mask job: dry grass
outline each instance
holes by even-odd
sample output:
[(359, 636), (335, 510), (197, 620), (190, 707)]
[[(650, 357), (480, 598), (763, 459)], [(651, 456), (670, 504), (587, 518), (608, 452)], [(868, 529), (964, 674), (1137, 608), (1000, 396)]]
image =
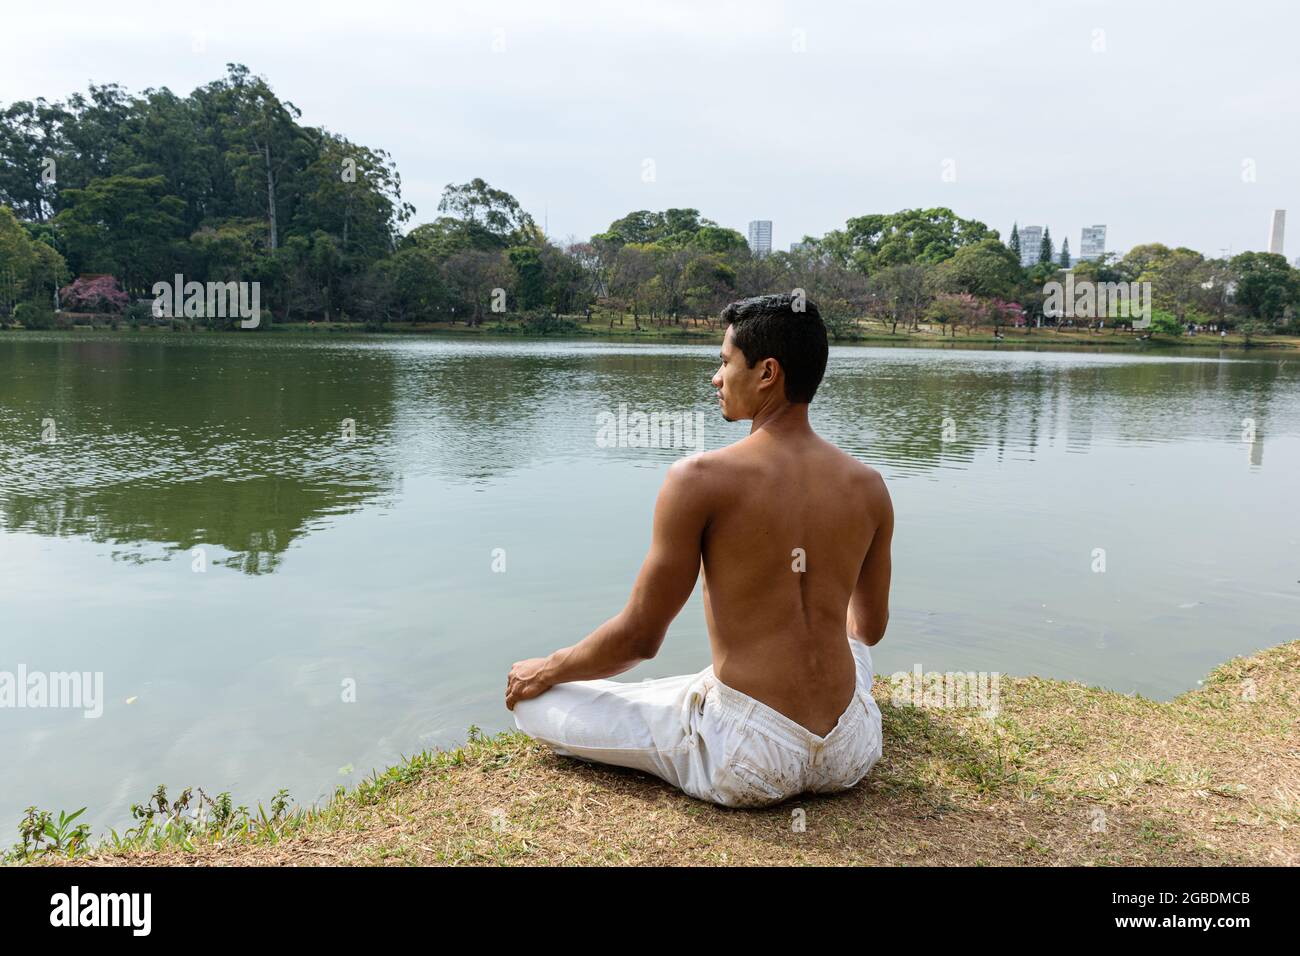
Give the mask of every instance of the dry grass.
[(483, 738), (333, 802), (278, 842), (162, 850), (104, 851), (83, 861), (100, 865), (561, 864), (635, 864), (1219, 865), (1300, 863), (1300, 641), (1221, 665), (1198, 689), (1166, 704), (1037, 677), (1004, 679), (996, 722), (974, 712), (893, 707), (883, 680), (875, 688), (885, 718), (885, 756), (863, 783), (847, 794), (796, 800), (767, 810), (726, 810), (696, 801), (643, 774), (567, 761), (519, 733)]

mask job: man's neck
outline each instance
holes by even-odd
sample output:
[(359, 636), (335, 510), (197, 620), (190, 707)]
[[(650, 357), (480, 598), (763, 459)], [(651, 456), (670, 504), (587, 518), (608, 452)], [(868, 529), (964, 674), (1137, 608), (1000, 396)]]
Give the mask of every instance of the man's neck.
[(764, 430), (774, 435), (785, 435), (811, 433), (811, 427), (808, 418), (809, 405), (805, 403), (793, 403), (783, 400), (771, 407), (761, 409), (752, 417), (751, 434)]

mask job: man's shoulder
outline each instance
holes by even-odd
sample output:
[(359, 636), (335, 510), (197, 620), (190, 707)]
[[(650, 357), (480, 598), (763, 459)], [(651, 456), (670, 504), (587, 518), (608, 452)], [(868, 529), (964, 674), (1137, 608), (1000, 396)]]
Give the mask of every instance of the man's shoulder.
[(682, 513), (696, 513), (707, 517), (723, 498), (728, 479), (726, 475), (729, 471), (725, 461), (720, 461), (718, 451), (706, 451), (679, 458), (670, 465), (660, 491), (660, 502)]
[(729, 469), (734, 463), (733, 457), (727, 454), (731, 447), (699, 452), (677, 459), (668, 468), (668, 480), (698, 483), (710, 480), (720, 473)]
[(884, 481), (883, 477), (878, 470), (823, 438), (824, 445), (829, 449), (835, 460), (853, 480), (861, 483), (864, 487), (871, 488), (883, 487)]
[[(761, 474), (771, 470), (772, 465), (745, 439), (727, 446), (697, 453), (676, 460), (669, 468), (667, 482), (699, 490), (720, 485), (732, 485), (756, 474)], [(885, 491), (884, 479), (879, 471), (829, 442), (822, 440), (820, 449), (813, 454), (820, 455), (829, 475), (834, 473), (869, 495), (877, 495)]]
[(695, 453), (676, 460), (669, 467), (665, 485), (673, 488), (680, 494), (694, 498), (706, 497), (713, 500), (729, 488), (734, 488), (737, 482), (743, 482), (746, 469), (754, 467), (754, 463), (738, 448), (739, 443), (724, 447)]
[(879, 517), (892, 510), (892, 503), (883, 475), (875, 468), (827, 441), (828, 448), (832, 449), (837, 466), (832, 470), (840, 476), (840, 487), (843, 493), (857, 500), (864, 502), (869, 512)]

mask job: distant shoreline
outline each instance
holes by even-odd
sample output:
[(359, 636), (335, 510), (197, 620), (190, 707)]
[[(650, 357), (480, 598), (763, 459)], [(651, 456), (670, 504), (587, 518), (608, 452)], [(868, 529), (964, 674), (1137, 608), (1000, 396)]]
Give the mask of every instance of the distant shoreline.
[[(611, 326), (606, 322), (565, 322), (564, 328), (540, 332), (520, 326), (489, 321), (475, 327), (459, 323), (390, 323), (377, 327), (358, 322), (304, 322), (272, 323), (266, 330), (255, 332), (170, 328), (166, 326), (129, 327), (120, 319), (115, 329), (107, 319), (94, 323), (67, 323), (53, 329), (37, 330), (0, 326), (0, 342), (6, 332), (85, 332), (129, 336), (231, 334), (317, 335), (385, 335), (508, 340), (582, 341), (601, 340), (663, 344), (705, 345), (722, 341), (721, 329), (686, 325), (658, 325), (648, 322), (638, 330), (629, 325)], [(1069, 351), (1084, 348), (1127, 350), (1142, 352), (1184, 348), (1211, 351), (1292, 351), (1300, 349), (1300, 337), (1271, 335), (1247, 341), (1234, 332), (1223, 338), (1211, 332), (1192, 336), (1138, 338), (1134, 332), (1003, 328), (999, 339), (990, 328), (944, 335), (930, 330), (892, 333), (868, 327), (830, 338), (832, 345), (857, 345), (918, 347), (1022, 348)]]

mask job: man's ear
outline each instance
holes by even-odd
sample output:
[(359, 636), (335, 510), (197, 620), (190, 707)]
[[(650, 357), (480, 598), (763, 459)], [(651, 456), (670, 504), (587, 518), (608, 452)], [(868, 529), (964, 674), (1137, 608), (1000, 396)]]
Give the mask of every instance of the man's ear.
[(763, 370), (760, 379), (760, 386), (773, 383), (776, 380), (779, 369), (779, 364), (774, 358), (768, 358), (763, 360)]

